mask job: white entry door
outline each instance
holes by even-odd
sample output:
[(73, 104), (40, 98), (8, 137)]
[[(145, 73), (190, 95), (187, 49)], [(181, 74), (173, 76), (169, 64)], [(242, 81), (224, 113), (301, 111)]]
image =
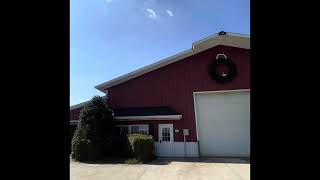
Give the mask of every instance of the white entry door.
[(161, 157), (166, 157), (173, 156), (174, 152), (173, 141), (174, 143), (173, 136), (173, 124), (159, 124), (159, 130), (158, 147), (158, 155)]

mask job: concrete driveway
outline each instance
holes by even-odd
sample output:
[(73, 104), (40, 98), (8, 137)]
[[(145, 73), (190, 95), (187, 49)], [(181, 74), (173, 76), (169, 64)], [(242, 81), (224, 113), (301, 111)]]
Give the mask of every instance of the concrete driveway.
[(250, 164), (247, 160), (235, 159), (207, 158), (205, 159), (189, 159), (177, 158), (175, 159), (158, 159), (149, 164), (134, 165), (130, 165), (118, 163), (90, 164), (81, 163), (70, 161), (70, 179), (73, 180), (112, 180), (158, 180), (162, 179), (169, 180), (237, 180), (250, 180)]

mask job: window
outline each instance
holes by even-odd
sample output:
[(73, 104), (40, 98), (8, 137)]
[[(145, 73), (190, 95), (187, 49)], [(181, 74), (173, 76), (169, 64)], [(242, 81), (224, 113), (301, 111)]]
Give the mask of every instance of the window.
[(148, 125), (122, 125), (118, 126), (120, 127), (120, 134), (130, 134), (137, 133), (144, 134), (148, 134)]
[(162, 141), (170, 141), (170, 128), (162, 128)]
[(129, 130), (128, 132), (128, 126), (120, 126), (120, 134), (128, 134)]
[(144, 126), (139, 126), (139, 133), (146, 134), (148, 134), (148, 125), (142, 125)]
[(130, 133), (139, 133), (139, 126), (131, 126), (131, 130)]

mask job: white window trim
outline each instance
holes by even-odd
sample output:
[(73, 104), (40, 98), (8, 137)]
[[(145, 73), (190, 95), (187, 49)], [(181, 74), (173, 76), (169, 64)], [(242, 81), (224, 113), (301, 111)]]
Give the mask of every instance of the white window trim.
[(145, 126), (147, 130), (147, 134), (149, 134), (149, 124), (134, 124), (132, 125), (116, 125), (116, 127), (128, 127), (128, 133), (131, 134), (131, 127), (134, 126)]

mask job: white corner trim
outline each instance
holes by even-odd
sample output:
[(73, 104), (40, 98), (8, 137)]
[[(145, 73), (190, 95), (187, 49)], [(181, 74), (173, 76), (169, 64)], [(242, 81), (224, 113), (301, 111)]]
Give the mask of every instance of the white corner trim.
[(182, 119), (182, 115), (157, 115), (155, 116), (126, 116), (114, 117), (115, 120), (178, 120)]
[(195, 92), (193, 92), (194, 107), (195, 121), (196, 127), (196, 131), (197, 141), (199, 141), (199, 137), (198, 130), (199, 132), (198, 127), (197, 121), (198, 123), (197, 116), (196, 105)]
[(74, 125), (79, 123), (79, 120), (71, 120), (70, 123), (70, 125)]
[(250, 35), (245, 35), (233, 33), (228, 33), (228, 31), (226, 35), (219, 35), (218, 33), (201, 40), (192, 43), (192, 48), (172, 56), (164, 59), (152, 64), (139, 69), (119, 77), (95, 86), (95, 88), (103, 92), (105, 92), (104, 90), (111, 87), (127, 81), (142, 75), (160, 68), (188, 57), (218, 45), (222, 45), (246, 49), (250, 49)]

